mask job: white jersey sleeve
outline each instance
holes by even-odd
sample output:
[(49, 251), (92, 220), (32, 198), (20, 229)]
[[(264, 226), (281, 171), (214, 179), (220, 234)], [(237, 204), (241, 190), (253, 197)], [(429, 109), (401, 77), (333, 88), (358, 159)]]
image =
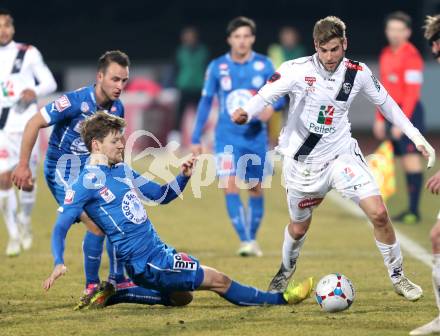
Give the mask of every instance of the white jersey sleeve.
[(369, 101), (375, 105), (382, 105), (385, 101), (388, 95), (388, 93), (381, 83), (377, 79), (366, 64), (362, 64), (363, 71), (358, 71), (358, 74), (361, 85), (361, 92)]
[(44, 62), (41, 54), (38, 49), (32, 46), (27, 52), (25, 57), (29, 59), (29, 64), (33, 74), (38, 81), (38, 85), (36, 85), (34, 89), (38, 97), (44, 96), (53, 92), (56, 90), (57, 86), (56, 82), (51, 72), (47, 66)]
[(277, 70), (268, 80), (266, 84), (259, 90), (258, 94), (262, 97), (266, 104), (272, 104), (276, 102), (279, 98), (289, 93), (293, 88), (295, 84), (294, 67), (294, 63), (291, 61), (287, 61), (282, 64)]

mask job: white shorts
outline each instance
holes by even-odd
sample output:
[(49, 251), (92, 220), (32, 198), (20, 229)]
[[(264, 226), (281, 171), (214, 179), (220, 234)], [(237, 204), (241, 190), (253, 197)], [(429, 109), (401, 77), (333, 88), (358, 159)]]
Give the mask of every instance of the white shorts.
[[(19, 156), (22, 138), (23, 133), (7, 133), (3, 131), (0, 131), (0, 174), (11, 171), (15, 168), (19, 161)], [(35, 179), (36, 173), (39, 160), (38, 150), (37, 146), (34, 146), (29, 163), (32, 174)]]
[(348, 152), (335, 155), (335, 158), (327, 162), (322, 163), (318, 165), (299, 162), (290, 157), (284, 157), (283, 168), (283, 173), (287, 194), (287, 199), (290, 217), (294, 221), (304, 221), (310, 217), (313, 209), (321, 203), (325, 196), (331, 189), (335, 189), (344, 197), (352, 200), (357, 203), (362, 199), (375, 195), (380, 195), (379, 188), (355, 139), (351, 139), (350, 149)]

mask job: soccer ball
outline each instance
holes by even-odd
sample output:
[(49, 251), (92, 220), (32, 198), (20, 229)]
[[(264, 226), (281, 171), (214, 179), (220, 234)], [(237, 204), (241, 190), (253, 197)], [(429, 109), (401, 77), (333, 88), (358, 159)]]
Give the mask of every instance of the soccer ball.
[(325, 312), (338, 312), (349, 308), (354, 301), (355, 291), (351, 281), (344, 275), (337, 273), (324, 276), (317, 284), (315, 296), (318, 303)]

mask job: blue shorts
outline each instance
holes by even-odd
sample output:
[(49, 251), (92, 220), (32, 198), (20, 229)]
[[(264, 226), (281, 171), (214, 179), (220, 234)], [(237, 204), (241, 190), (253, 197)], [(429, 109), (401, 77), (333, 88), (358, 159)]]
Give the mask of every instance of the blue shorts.
[(204, 273), (199, 262), (196, 258), (185, 253), (179, 253), (173, 248), (169, 247), (160, 251), (156, 256), (150, 260), (146, 258), (141, 258), (134, 261), (132, 260), (125, 262), (126, 272), (136, 285), (146, 288), (153, 289), (163, 292), (186, 291), (193, 291), (201, 285), (204, 277)]
[(70, 189), (71, 185), (76, 182), (80, 171), (84, 165), (75, 168), (78, 169), (71, 169), (70, 165), (68, 162), (64, 165), (57, 165), (58, 160), (53, 160), (46, 157), (44, 164), (44, 173), (47, 184), (52, 194), (59, 205), (63, 205), (64, 201), (66, 190)]
[[(402, 135), (400, 139), (395, 140), (390, 137), (392, 142), (395, 156), (401, 156), (412, 153), (421, 154), (417, 149), (414, 144), (406, 135)], [(425, 130), (424, 115), (424, 110), (422, 104), (419, 102), (417, 102), (410, 120), (415, 127), (423, 134)], [(392, 125), (387, 120), (387, 131), (389, 135), (389, 133)]]
[(272, 171), (270, 163), (266, 158), (267, 150), (267, 136), (265, 132), (252, 139), (244, 139), (237, 136), (231, 138), (231, 136), (217, 137), (215, 145), (217, 175), (220, 177), (227, 176), (237, 176), (242, 180), (248, 182), (252, 179), (262, 182), (264, 176), (269, 175)]

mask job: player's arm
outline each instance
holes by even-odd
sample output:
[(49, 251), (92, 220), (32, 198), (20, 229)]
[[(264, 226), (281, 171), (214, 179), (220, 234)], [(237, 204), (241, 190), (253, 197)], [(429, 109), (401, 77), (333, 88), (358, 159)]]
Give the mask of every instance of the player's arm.
[(216, 62), (212, 61), (209, 65), (206, 72), (204, 86), (202, 92), (201, 98), (198, 105), (197, 110), (196, 119), (192, 136), (191, 140), (192, 146), (192, 152), (196, 155), (201, 154), (201, 139), (203, 132), (205, 126), (210, 114), (213, 99), (218, 89), (218, 82), (217, 75)]
[(57, 279), (66, 273), (67, 269), (64, 262), (65, 239), (70, 228), (77, 220), (80, 216), (86, 203), (92, 198), (91, 190), (89, 190), (77, 183), (71, 188), (73, 189), (66, 192), (66, 198), (63, 205), (59, 209), (59, 214), (58, 216), (52, 232), (51, 249), (54, 260), (54, 269), (51, 274), (43, 283), (43, 287), (45, 290), (49, 290)]
[(44, 96), (49, 94), (53, 92), (57, 89), (57, 85), (52, 73), (48, 67), (45, 63), (41, 54), (34, 46), (29, 52), (31, 52), (32, 60), (32, 67), (33, 73), (39, 84), (35, 88), (35, 92), (38, 97)]
[(367, 98), (368, 99), (379, 108), (384, 117), (403, 132), (416, 146), (419, 151), (428, 159), (428, 168), (431, 168), (435, 162), (435, 152), (433, 148), (413, 125), (398, 105), (381, 84), (372, 74), (369, 68), (365, 65), (364, 70), (358, 72), (361, 78), (362, 91)]
[(254, 117), (258, 116), (267, 106), (275, 103), (281, 97), (291, 91), (294, 84), (294, 80), (290, 74), (293, 70), (288, 62), (284, 62), (281, 66), (268, 80), (266, 84), (260, 89), (258, 93), (249, 100), (244, 106), (237, 109), (232, 115), (231, 120), (238, 124), (243, 124), (250, 121)]
[(177, 198), (182, 193), (188, 182), (192, 173), (195, 159), (193, 156), (184, 162), (181, 167), (181, 173), (172, 182), (162, 185), (160, 185), (144, 177), (132, 170), (129, 172), (134, 179), (134, 185), (144, 197), (151, 201), (161, 204), (166, 204)]
[(79, 112), (72, 107), (71, 101), (75, 93), (70, 93), (62, 96), (53, 102), (43, 107), (29, 120), (24, 129), (20, 151), (19, 161), (12, 175), (12, 180), (18, 188), (28, 188), (32, 183), (32, 174), (29, 166), (29, 162), (33, 148), (35, 145), (40, 129), (44, 128), (71, 117), (74, 114)]

